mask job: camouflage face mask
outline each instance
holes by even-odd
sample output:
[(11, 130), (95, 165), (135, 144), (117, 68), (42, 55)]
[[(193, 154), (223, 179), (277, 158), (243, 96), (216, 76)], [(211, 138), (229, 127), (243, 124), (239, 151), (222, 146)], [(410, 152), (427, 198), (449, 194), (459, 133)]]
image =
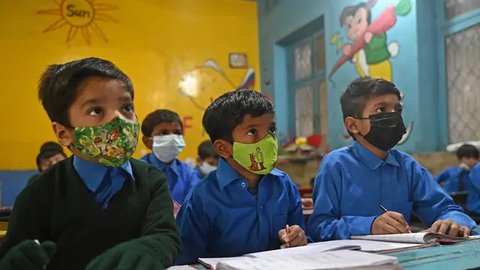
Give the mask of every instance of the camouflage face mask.
[(128, 122), (118, 117), (110, 122), (100, 126), (86, 127), (76, 127), (74, 130), (74, 141), (73, 145), (86, 157), (102, 165), (112, 167), (118, 167), (124, 164), (132, 155), (135, 150), (138, 140), (139, 127), (138, 122)]

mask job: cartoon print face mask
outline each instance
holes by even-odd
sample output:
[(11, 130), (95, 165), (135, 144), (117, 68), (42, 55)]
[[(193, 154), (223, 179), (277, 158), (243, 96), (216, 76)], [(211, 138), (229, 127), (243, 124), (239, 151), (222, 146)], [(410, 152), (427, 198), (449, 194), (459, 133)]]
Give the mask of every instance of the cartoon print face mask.
[(103, 125), (88, 127), (76, 127), (74, 130), (74, 140), (73, 145), (86, 157), (95, 161), (103, 166), (118, 167), (124, 164), (132, 155), (135, 150), (138, 140), (139, 127), (138, 122), (129, 122), (118, 117)]
[(244, 168), (249, 171), (256, 174), (265, 175), (271, 172), (277, 160), (277, 153), (278, 149), (277, 140), (272, 135), (268, 135), (257, 143), (247, 144), (236, 142), (233, 143), (233, 159), (238, 163)]

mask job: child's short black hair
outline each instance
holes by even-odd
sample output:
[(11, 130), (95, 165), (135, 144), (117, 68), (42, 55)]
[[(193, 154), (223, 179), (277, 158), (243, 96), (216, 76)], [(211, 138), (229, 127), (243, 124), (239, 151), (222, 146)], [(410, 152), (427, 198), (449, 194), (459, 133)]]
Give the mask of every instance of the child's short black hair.
[(151, 137), (154, 127), (162, 123), (167, 123), (178, 122), (181, 128), (183, 134), (183, 125), (182, 121), (177, 113), (170, 110), (164, 109), (160, 109), (152, 112), (147, 115), (143, 121), (141, 127), (142, 134), (147, 137)]
[(357, 11), (361, 8), (363, 8), (367, 9), (367, 21), (369, 25), (371, 22), (371, 12), (367, 7), (366, 3), (364, 2), (362, 2), (356, 5), (348, 6), (344, 7), (339, 18), (340, 26), (343, 27), (343, 26), (346, 22), (345, 21), (348, 16), (354, 16)]
[(228, 92), (217, 98), (209, 105), (204, 114), (202, 121), (204, 128), (209, 135), (212, 142), (218, 139), (223, 139), (231, 143), (233, 143), (232, 133), (236, 126), (242, 123), (244, 116), (249, 115), (253, 117), (258, 117), (265, 114), (274, 113), (274, 107), (270, 100), (265, 96), (257, 91), (244, 89), (240, 89), (234, 91)]
[(66, 126), (70, 126), (68, 114), (68, 110), (75, 100), (78, 94), (77, 88), (80, 83), (89, 77), (95, 76), (118, 80), (122, 82), (133, 100), (134, 96), (134, 92), (132, 84), (128, 76), (119, 69), (111, 62), (103, 59), (91, 57), (69, 62), (64, 64), (58, 64), (50, 65), (42, 75), (39, 84), (39, 98), (51, 121), (59, 123)]
[(38, 152), (56, 151), (60, 153), (64, 153), (62, 146), (59, 143), (51, 141), (49, 141), (44, 143), (43, 143), (40, 148), (40, 151)]
[(464, 144), (458, 148), (456, 152), (456, 155), (459, 160), (464, 157), (468, 158), (472, 158), (479, 159), (479, 150), (474, 146), (470, 144)]
[(213, 157), (217, 159), (219, 158), (219, 156), (216, 152), (214, 148), (213, 144), (210, 140), (206, 140), (199, 144), (198, 149), (198, 157), (203, 160), (204, 160), (207, 158)]
[(393, 83), (390, 82), (383, 79), (359, 78), (350, 83), (350, 84), (347, 88), (343, 93), (340, 100), (343, 115), (343, 119), (349, 116), (355, 118), (359, 118), (363, 117), (362, 114), (367, 102), (370, 98), (375, 97), (381, 96), (389, 94), (394, 94), (401, 100), (400, 92)]
[(47, 141), (49, 142), (46, 142), (41, 145), (39, 153), (36, 158), (36, 163), (39, 171), (41, 171), (41, 162), (46, 159), (48, 159), (58, 154), (62, 154), (65, 158), (67, 157), (61, 145), (57, 143), (52, 141)]

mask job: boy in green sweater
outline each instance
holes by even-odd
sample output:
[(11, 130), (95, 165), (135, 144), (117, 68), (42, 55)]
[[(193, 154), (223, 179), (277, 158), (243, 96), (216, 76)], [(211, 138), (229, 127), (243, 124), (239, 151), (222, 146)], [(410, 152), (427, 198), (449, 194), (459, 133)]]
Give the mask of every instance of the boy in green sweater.
[(172, 204), (165, 175), (149, 165), (131, 158), (137, 144), (139, 127), (133, 105), (134, 92), (130, 79), (109, 61), (96, 58), (88, 58), (63, 64), (49, 66), (41, 78), (39, 89), (39, 97), (50, 119), (58, 141), (72, 151), (72, 157), (56, 164), (20, 193), (16, 200), (5, 240), (0, 249), (0, 270), (57, 269), (83, 269), (92, 270), (123, 269), (162, 269), (173, 264), (181, 245), (174, 222)]

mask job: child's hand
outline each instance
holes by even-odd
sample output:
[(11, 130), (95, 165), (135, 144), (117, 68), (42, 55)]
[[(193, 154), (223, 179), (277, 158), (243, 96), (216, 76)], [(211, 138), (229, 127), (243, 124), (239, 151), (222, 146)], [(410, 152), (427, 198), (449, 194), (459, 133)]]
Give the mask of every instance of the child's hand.
[(410, 227), (404, 218), (402, 214), (397, 212), (392, 211), (388, 211), (383, 214), (375, 219), (372, 226), (371, 233), (374, 234), (385, 234), (406, 233), (411, 233)]
[(462, 226), (454, 221), (450, 219), (446, 219), (448, 220), (438, 220), (432, 224), (432, 226), (426, 231), (432, 232), (436, 232), (446, 234), (450, 234), (448, 235), (455, 236), (468, 237), (470, 233), (470, 229), (466, 226)]
[(302, 246), (307, 244), (307, 239), (305, 233), (301, 227), (297, 225), (294, 225), (290, 227), (287, 224), (287, 228), (279, 230), (278, 234), (280, 239), (284, 244), (280, 247), (283, 248), (298, 246)]
[(349, 55), (351, 51), (351, 46), (352, 45), (348, 44), (344, 46), (342, 50), (344, 55)]
[(311, 198), (301, 198), (302, 208), (312, 208), (313, 206), (313, 199)]
[(51, 241), (47, 241), (40, 244), (36, 241), (32, 240), (26, 240), (22, 242), (11, 248), (0, 262), (0, 269), (5, 270), (15, 270), (44, 269), (50, 260), (53, 256), (56, 250), (56, 245)]
[(370, 43), (371, 39), (373, 38), (373, 34), (370, 32), (366, 32), (364, 36), (364, 39), (366, 43)]
[(132, 240), (129, 242), (125, 242), (117, 245), (101, 254), (95, 258), (87, 265), (86, 270), (103, 270), (126, 269), (137, 269), (148, 270), (165, 269), (157, 257), (156, 259), (150, 254), (139, 248), (139, 246)]

